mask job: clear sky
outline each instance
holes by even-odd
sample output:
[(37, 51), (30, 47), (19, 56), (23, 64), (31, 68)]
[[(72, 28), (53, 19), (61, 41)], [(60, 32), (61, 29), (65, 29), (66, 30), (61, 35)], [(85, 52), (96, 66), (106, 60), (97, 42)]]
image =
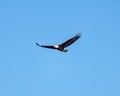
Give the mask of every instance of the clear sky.
[[(120, 0), (2, 0), (0, 3), (0, 67), (0, 96), (120, 96)], [(61, 43), (75, 35), (81, 31), (82, 37), (71, 46), (66, 49), (70, 50), (66, 53), (55, 50), (41, 48), (35, 45), (35, 42), (39, 42), (41, 44), (57, 44)]]

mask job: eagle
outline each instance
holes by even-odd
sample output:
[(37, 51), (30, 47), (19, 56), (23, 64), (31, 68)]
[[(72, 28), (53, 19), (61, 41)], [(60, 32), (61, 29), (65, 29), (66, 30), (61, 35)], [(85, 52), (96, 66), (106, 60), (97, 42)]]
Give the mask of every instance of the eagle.
[(39, 43), (36, 43), (36, 45), (41, 47), (53, 49), (56, 49), (63, 52), (67, 52), (69, 50), (66, 49), (64, 49), (73, 43), (82, 36), (80, 35), (82, 34), (78, 34), (73, 37), (64, 42), (64, 43), (56, 45), (39, 45)]

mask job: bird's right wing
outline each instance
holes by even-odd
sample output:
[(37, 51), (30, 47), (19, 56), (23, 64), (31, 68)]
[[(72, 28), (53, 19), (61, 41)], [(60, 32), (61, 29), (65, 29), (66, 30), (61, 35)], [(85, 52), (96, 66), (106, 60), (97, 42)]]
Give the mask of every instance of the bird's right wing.
[(53, 46), (43, 45), (39, 45), (37, 42), (36, 45), (42, 47), (46, 48), (57, 49)]

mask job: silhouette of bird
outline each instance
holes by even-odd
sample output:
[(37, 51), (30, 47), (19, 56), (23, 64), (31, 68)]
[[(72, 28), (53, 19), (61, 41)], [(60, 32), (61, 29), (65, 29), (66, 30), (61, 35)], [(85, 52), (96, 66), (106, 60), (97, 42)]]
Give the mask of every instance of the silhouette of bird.
[(58, 45), (39, 45), (37, 42), (36, 45), (38, 46), (46, 48), (55, 49), (56, 49), (63, 52), (67, 52), (69, 50), (66, 49), (64, 49), (73, 43), (82, 36), (80, 35), (82, 34), (78, 34), (76, 35), (63, 43)]

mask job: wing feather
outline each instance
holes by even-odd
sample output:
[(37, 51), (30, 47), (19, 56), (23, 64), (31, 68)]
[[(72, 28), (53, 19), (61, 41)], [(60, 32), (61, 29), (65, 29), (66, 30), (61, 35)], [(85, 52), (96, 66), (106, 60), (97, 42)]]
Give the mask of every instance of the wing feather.
[(77, 34), (77, 35), (68, 40), (61, 44), (61, 46), (66, 47), (70, 45), (75, 42), (75, 41), (81, 37), (81, 34)]
[(53, 46), (45, 45), (39, 45), (37, 42), (36, 45), (41, 47), (53, 49), (57, 49)]

